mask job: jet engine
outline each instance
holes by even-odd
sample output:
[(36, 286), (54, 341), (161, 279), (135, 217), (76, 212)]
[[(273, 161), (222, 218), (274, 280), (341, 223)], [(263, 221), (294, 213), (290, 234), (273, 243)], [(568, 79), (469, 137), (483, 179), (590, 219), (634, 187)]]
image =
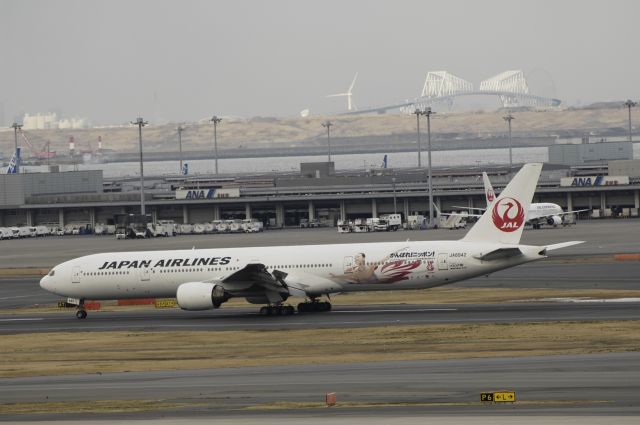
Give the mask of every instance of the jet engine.
[(555, 215), (550, 217), (547, 219), (547, 224), (550, 225), (556, 226), (562, 224), (562, 218), (559, 216)]
[(211, 283), (201, 282), (187, 282), (179, 286), (176, 294), (177, 302), (181, 309), (193, 311), (213, 309), (218, 307), (229, 298), (222, 286)]

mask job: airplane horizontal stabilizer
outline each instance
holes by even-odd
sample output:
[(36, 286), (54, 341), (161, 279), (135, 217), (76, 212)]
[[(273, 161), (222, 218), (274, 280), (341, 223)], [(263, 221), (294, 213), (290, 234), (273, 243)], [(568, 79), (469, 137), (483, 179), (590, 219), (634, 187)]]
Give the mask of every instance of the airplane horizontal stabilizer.
[(550, 251), (567, 247), (583, 243), (586, 241), (567, 241), (569, 242), (565, 242), (549, 245), (546, 247), (546, 251)]

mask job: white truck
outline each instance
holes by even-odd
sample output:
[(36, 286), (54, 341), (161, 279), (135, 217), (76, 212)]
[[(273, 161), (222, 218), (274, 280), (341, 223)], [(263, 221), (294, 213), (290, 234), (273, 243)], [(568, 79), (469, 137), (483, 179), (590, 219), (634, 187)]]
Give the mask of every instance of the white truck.
[(380, 215), (376, 224), (374, 224), (374, 230), (379, 231), (396, 231), (402, 228), (402, 216), (399, 214), (387, 214), (383, 215)]
[(242, 225), (245, 233), (257, 233), (263, 231), (263, 224), (260, 220), (253, 218), (255, 219), (244, 219)]
[(13, 237), (12, 234), (11, 230), (8, 228), (6, 228), (2, 227), (1, 229), (0, 227), (0, 240), (5, 239), (10, 239)]

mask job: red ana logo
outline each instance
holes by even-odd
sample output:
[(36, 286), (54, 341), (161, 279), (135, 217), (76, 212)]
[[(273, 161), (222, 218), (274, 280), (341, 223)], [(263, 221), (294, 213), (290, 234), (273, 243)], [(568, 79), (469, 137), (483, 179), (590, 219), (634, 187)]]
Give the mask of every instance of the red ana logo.
[(495, 195), (492, 189), (488, 189), (486, 193), (487, 200), (490, 202), (494, 201)]
[(504, 232), (512, 232), (518, 230), (524, 223), (524, 210), (520, 202), (515, 199), (506, 197), (499, 200), (493, 207), (492, 219), (495, 226), (500, 230)]

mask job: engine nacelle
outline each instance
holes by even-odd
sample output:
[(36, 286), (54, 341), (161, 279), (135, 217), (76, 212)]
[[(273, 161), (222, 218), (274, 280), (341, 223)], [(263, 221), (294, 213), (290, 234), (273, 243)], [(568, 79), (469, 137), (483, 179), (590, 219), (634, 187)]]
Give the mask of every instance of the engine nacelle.
[(178, 287), (176, 295), (177, 302), (181, 309), (193, 311), (205, 310), (217, 308), (224, 302), (228, 300), (228, 298), (223, 287), (212, 283), (200, 282), (187, 282)]
[(562, 218), (559, 216), (554, 215), (554, 216), (549, 217), (547, 220), (547, 224), (550, 225), (556, 226), (562, 224)]

